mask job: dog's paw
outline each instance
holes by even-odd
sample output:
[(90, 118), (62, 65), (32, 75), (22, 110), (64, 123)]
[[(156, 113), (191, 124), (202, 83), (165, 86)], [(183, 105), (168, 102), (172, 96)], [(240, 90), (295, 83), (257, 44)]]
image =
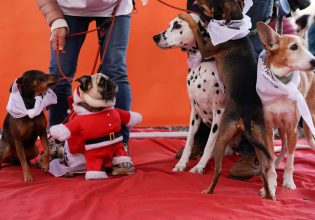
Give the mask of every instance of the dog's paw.
[(259, 194), (260, 194), (262, 198), (273, 200), (277, 199), (276, 198), (275, 195), (275, 191), (270, 190), (270, 193), (267, 193), (264, 187), (259, 190)]
[(201, 165), (196, 165), (196, 166), (192, 168), (189, 172), (194, 173), (203, 174), (205, 170), (205, 166)]
[(283, 187), (287, 189), (292, 190), (296, 189), (296, 186), (293, 180), (292, 178), (292, 180), (288, 180), (284, 179), (282, 186)]
[(186, 164), (178, 164), (180, 163), (176, 164), (176, 166), (171, 170), (174, 172), (181, 172), (185, 171), (186, 167)]
[(26, 173), (25, 175), (24, 173), (24, 182), (33, 182), (33, 178), (30, 173)]

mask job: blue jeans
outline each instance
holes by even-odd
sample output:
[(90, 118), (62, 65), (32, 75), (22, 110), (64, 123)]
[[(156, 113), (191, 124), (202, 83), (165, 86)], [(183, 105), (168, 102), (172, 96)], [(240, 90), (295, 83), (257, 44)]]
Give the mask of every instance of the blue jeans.
[[(128, 111), (130, 110), (131, 98), (131, 92), (126, 67), (126, 54), (129, 40), (130, 20), (130, 15), (116, 16), (109, 43), (102, 67), (102, 72), (118, 84), (118, 92), (116, 96), (116, 103), (115, 107)], [(60, 55), (60, 63), (63, 71), (66, 76), (74, 78), (76, 72), (78, 59), (80, 51), (85, 39), (85, 35), (66, 38), (65, 53)], [(71, 82), (65, 81), (60, 81), (54, 90), (57, 95), (58, 103), (50, 107), (49, 112), (49, 118), (50, 126), (62, 123), (67, 116), (67, 110), (70, 109), (66, 98), (72, 94), (72, 86)], [(70, 33), (75, 33), (87, 31), (90, 22), (95, 20), (97, 26), (101, 25), (104, 22), (105, 18), (95, 17), (64, 16), (68, 24)], [(50, 73), (59, 76), (59, 71), (55, 52), (51, 48)], [(129, 129), (123, 125), (122, 130), (124, 139), (123, 143), (128, 143), (129, 135)], [(105, 38), (101, 50), (102, 55), (107, 39), (109, 26), (107, 26), (105, 30)], [(93, 64), (95, 58), (93, 58), (87, 61)], [(95, 43), (95, 48), (98, 46)]]

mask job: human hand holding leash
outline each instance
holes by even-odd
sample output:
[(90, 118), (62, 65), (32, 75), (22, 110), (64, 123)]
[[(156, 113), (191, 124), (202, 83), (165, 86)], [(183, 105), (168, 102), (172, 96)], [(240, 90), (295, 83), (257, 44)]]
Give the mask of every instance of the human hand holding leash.
[(66, 36), (67, 32), (68, 31), (66, 27), (61, 27), (56, 29), (51, 32), (51, 37), (50, 39), (52, 47), (54, 51), (64, 51), (65, 41)]

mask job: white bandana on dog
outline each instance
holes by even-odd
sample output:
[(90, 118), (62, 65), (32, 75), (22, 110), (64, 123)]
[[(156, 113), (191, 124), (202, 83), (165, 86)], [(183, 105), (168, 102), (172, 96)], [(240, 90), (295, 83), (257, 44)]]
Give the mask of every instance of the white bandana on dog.
[(57, 102), (57, 97), (55, 93), (50, 89), (48, 89), (46, 93), (43, 94), (43, 96), (37, 96), (33, 99), (35, 99), (35, 104), (33, 109), (26, 109), (24, 102), (18, 89), (15, 81), (12, 86), (10, 95), (8, 103), (6, 108), (8, 112), (12, 117), (17, 118), (21, 118), (27, 116), (31, 118), (38, 116), (41, 112), (45, 110), (47, 106), (58, 103)]
[(270, 70), (265, 64), (266, 56), (266, 51), (263, 50), (259, 56), (257, 70), (257, 79), (256, 88), (257, 92), (260, 97), (263, 104), (270, 104), (278, 99), (282, 96), (287, 95), (289, 99), (296, 101), (299, 112), (311, 131), (314, 137), (315, 135), (315, 130), (311, 115), (305, 100), (303, 96), (298, 89), (298, 87), (300, 80), (300, 75), (297, 71), (293, 73), (291, 81), (287, 84), (282, 83)]
[(232, 20), (227, 24), (226, 25), (226, 20), (218, 20), (212, 19), (209, 23), (207, 27), (207, 30), (210, 35), (211, 40), (213, 45), (215, 46), (221, 43), (223, 43), (229, 40), (233, 40), (240, 39), (244, 37), (250, 32), (249, 30), (252, 26), (250, 17), (246, 15), (249, 9), (253, 4), (252, 0), (245, 0), (245, 4), (243, 10), (243, 14), (244, 18), (240, 20)]

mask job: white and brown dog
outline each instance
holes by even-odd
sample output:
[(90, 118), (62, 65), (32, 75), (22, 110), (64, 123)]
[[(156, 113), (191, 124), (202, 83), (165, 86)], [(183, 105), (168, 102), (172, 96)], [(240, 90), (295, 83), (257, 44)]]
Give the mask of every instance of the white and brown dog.
[[(192, 149), (194, 137), (199, 127), (201, 121), (211, 128), (203, 154), (197, 165), (190, 170), (190, 172), (197, 173), (203, 173), (207, 163), (211, 157), (215, 141), (218, 133), (218, 129), (225, 107), (225, 100), (224, 89), (222, 85), (218, 80), (217, 76), (217, 72), (214, 59), (202, 60), (197, 45), (194, 35), (187, 22), (177, 17), (169, 23), (169, 28), (163, 32), (156, 35), (153, 38), (158, 47), (163, 49), (176, 48), (180, 48), (185, 51), (188, 51), (188, 60), (189, 72), (187, 76), (187, 88), (191, 106), (190, 123), (188, 135), (182, 156), (173, 169), (173, 171), (185, 171)], [(204, 24), (198, 15), (194, 14), (190, 14), (199, 26), (204, 38), (208, 39), (209, 37)]]
[(117, 85), (111, 79), (101, 73), (88, 76), (83, 76), (76, 80), (80, 83), (79, 87), (75, 89), (73, 108), (75, 113), (67, 123), (53, 126), (49, 129), (52, 137), (61, 141), (67, 140), (66, 147), (72, 155), (82, 153), (85, 155), (85, 159), (79, 156), (72, 156), (72, 166), (67, 166), (52, 160), (50, 167), (50, 171), (56, 176), (64, 175), (68, 172), (77, 172), (84, 171), (86, 162), (86, 179), (98, 179), (107, 178), (107, 173), (103, 170), (106, 163), (112, 163), (114, 167), (111, 175), (128, 175), (134, 172), (135, 169), (129, 156), (125, 150), (122, 141), (121, 124), (131, 127), (141, 122), (142, 118), (139, 113), (125, 111), (114, 107), (116, 100)]
[[(268, 167), (267, 179), (270, 188), (272, 197), (275, 199), (275, 194), (277, 183), (277, 175), (275, 170), (279, 165), (284, 155), (287, 154), (286, 164), (284, 168), (283, 181), (282, 186), (288, 189), (295, 189), (296, 187), (293, 178), (294, 164), (294, 153), (296, 146), (298, 134), (297, 133), (297, 125), (301, 115), (304, 122), (303, 126), (306, 137), (312, 149), (315, 149), (315, 144), (314, 139), (315, 131), (313, 123), (315, 120), (315, 81), (313, 71), (315, 67), (315, 57), (308, 51), (306, 42), (301, 37), (292, 35), (279, 35), (266, 24), (259, 22), (257, 28), (260, 39), (266, 50), (261, 53), (259, 58), (257, 76), (257, 91), (262, 101), (267, 135), (267, 139), (266, 144), (271, 155), (274, 153), (274, 138), (273, 129), (278, 127), (282, 142), (282, 150), (277, 160), (270, 160)], [(265, 190), (261, 189), (262, 196), (265, 196)]]

